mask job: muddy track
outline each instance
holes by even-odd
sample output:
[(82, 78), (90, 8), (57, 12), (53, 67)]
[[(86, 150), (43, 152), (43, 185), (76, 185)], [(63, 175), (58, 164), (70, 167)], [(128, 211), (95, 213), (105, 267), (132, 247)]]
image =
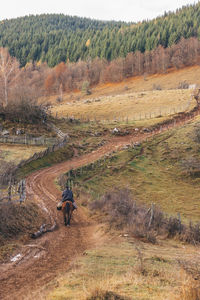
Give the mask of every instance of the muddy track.
[[(122, 137), (113, 137), (107, 144), (92, 152), (79, 157), (75, 157), (68, 161), (38, 171), (27, 177), (27, 197), (36, 201), (41, 208), (48, 214), (49, 222), (56, 220), (59, 228), (53, 232), (47, 234), (36, 240), (32, 240), (29, 244), (24, 246), (20, 251), (21, 256), (18, 261), (0, 265), (0, 299), (39, 299), (38, 293), (36, 297), (35, 291), (39, 291), (42, 287), (55, 278), (61, 273), (68, 270), (75, 257), (82, 254), (84, 250), (94, 245), (95, 241), (93, 237), (96, 227), (96, 225), (89, 222), (80, 208), (73, 218), (71, 228), (66, 228), (63, 224), (62, 214), (56, 210), (56, 204), (61, 197), (61, 193), (56, 187), (54, 183), (57, 176), (73, 168), (77, 168), (90, 163), (108, 154), (118, 150), (126, 145), (136, 142), (141, 142), (159, 133), (159, 128), (153, 132), (134, 135), (130, 135)], [(168, 130), (174, 126), (178, 127), (184, 124), (185, 120), (180, 121), (162, 128), (162, 131)]]

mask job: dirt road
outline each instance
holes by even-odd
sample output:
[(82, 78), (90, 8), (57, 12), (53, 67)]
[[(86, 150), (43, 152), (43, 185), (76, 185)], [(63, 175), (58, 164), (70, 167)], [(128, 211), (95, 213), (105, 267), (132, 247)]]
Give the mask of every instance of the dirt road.
[[(39, 299), (38, 291), (49, 282), (53, 280), (59, 274), (65, 271), (69, 270), (71, 264), (76, 256), (82, 254), (84, 250), (94, 245), (95, 241), (93, 234), (95, 233), (96, 225), (89, 222), (80, 207), (78, 211), (74, 217), (71, 228), (66, 228), (63, 224), (62, 214), (56, 210), (56, 204), (62, 193), (57, 189), (54, 183), (57, 176), (69, 170), (92, 162), (110, 153), (119, 149), (128, 144), (138, 141), (140, 142), (160, 132), (158, 130), (154, 132), (135, 135), (131, 135), (123, 137), (114, 137), (106, 144), (97, 150), (90, 153), (53, 166), (52, 167), (43, 169), (32, 174), (27, 179), (27, 197), (34, 199), (49, 216), (50, 221), (56, 219), (58, 226), (57, 230), (47, 234), (36, 240), (30, 241), (29, 245), (25, 245), (19, 252), (20, 258), (16, 261), (0, 265), (0, 299), (18, 299)], [(163, 128), (166, 130), (173, 125)], [(182, 123), (176, 123), (177, 127)]]

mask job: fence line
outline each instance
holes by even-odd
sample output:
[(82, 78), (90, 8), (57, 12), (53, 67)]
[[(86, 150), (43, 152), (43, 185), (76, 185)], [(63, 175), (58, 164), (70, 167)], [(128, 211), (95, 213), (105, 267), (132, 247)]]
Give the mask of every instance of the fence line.
[(1, 202), (7, 200), (7, 202), (13, 201), (12, 202), (12, 203), (25, 201), (26, 197), (26, 182), (24, 179), (20, 181), (16, 186), (16, 184), (12, 184), (15, 180), (16, 173), (18, 169), (29, 163), (45, 156), (50, 153), (54, 152), (58, 150), (67, 144), (68, 140), (67, 137), (65, 137), (59, 142), (38, 153), (36, 153), (28, 159), (20, 162), (19, 164), (6, 172), (4, 174), (0, 175), (0, 183), (3, 185), (8, 185), (7, 191), (2, 193), (0, 190), (0, 204), (4, 202)]
[[(3, 195), (1, 199), (0, 197), (0, 202), (6, 200), (10, 201), (15, 196), (16, 198), (16, 193), (13, 194), (11, 190), (16, 189), (15, 185), (11, 186), (11, 181), (16, 177), (14, 177), (18, 169), (30, 162), (43, 157), (49, 153), (53, 152), (63, 147), (68, 141), (66, 136), (60, 143), (54, 145), (39, 153), (35, 153), (32, 157), (25, 161), (20, 162), (9, 174), (2, 175), (4, 180), (10, 182), (7, 192), (8, 196)], [(182, 122), (184, 124), (189, 120), (193, 118), (199, 114), (200, 110), (197, 105), (192, 111), (188, 112), (183, 115), (183, 114), (178, 115), (171, 119), (164, 121), (164, 122), (146, 129), (151, 134), (142, 140), (147, 142), (149, 138), (151, 138), (153, 133), (155, 134), (160, 133), (168, 129), (176, 126), (178, 122)], [(101, 164), (105, 163), (106, 159), (116, 151), (114, 151), (105, 155), (101, 158), (89, 164), (68, 172), (68, 179), (72, 188), (74, 184), (76, 183), (72, 180), (83, 173), (83, 170), (93, 169), (96, 165), (98, 168)], [(19, 194), (19, 199), (13, 202), (20, 202), (20, 203), (24, 201), (26, 197), (26, 184), (23, 179), (21, 182), (21, 193), (19, 187), (17, 191)], [(129, 144), (128, 147), (139, 147), (137, 142), (134, 144)]]
[(155, 110), (156, 111), (146, 112), (139, 112), (135, 114), (132, 116), (128, 116), (120, 114), (120, 112), (112, 117), (108, 117), (103, 119), (100, 118), (95, 115), (92, 117), (88, 115), (81, 115), (75, 118), (74, 116), (67, 115), (66, 119), (65, 117), (62, 119), (71, 120), (78, 120), (81, 122), (90, 123), (88, 122), (103, 123), (103, 124), (110, 123), (125, 123), (127, 124), (132, 122), (137, 121), (147, 120), (155, 118), (167, 116), (187, 111), (188, 110), (190, 106), (192, 101), (192, 97), (187, 101), (188, 102), (176, 107), (161, 107)]
[(11, 181), (7, 189), (7, 190), (8, 191), (0, 192), (0, 204), (5, 203), (5, 200), (7, 200), (6, 203), (17, 203), (17, 202), (21, 203), (25, 201), (26, 197), (26, 180), (24, 179), (19, 182), (20, 183), (15, 184), (11, 184)]
[[(153, 126), (149, 128), (142, 129), (142, 132), (145, 133), (145, 131), (148, 135), (142, 141), (128, 144), (124, 145), (122, 149), (133, 148), (140, 146), (142, 142), (148, 142), (148, 140), (152, 138), (152, 134), (158, 134), (163, 132), (171, 128), (172, 128), (176, 127), (178, 122), (180, 122), (184, 126), (187, 122), (189, 120), (200, 114), (200, 109), (199, 107), (195, 107), (192, 111), (189, 112), (184, 115), (178, 115), (173, 118), (166, 121), (158, 125)], [(116, 152), (115, 150), (92, 162), (84, 165), (75, 169), (72, 169), (67, 172), (67, 178), (65, 178), (66, 175), (61, 176), (61, 181), (65, 181), (67, 180), (69, 186), (72, 188), (77, 185), (77, 183), (76, 178), (83, 175), (85, 173), (96, 168), (98, 169), (101, 166), (105, 166), (107, 169), (106, 159), (112, 160), (114, 158), (113, 154)], [(136, 135), (140, 132), (137, 132), (136, 134)]]
[(58, 139), (56, 138), (46, 138), (42, 136), (43, 137), (32, 137), (28, 136), (24, 135), (26, 136), (0, 136), (0, 143), (7, 143), (18, 144), (33, 145), (42, 146), (40, 145), (49, 146), (56, 144), (58, 141)]
[(15, 179), (15, 176), (19, 168), (20, 168), (27, 164), (40, 158), (42, 158), (48, 154), (54, 152), (58, 150), (64, 146), (68, 143), (68, 140), (66, 136), (63, 140), (49, 147), (43, 151), (36, 153), (28, 159), (26, 160), (21, 161), (19, 164), (6, 172), (4, 174), (0, 175), (0, 184), (2, 185), (6, 185), (11, 181)]

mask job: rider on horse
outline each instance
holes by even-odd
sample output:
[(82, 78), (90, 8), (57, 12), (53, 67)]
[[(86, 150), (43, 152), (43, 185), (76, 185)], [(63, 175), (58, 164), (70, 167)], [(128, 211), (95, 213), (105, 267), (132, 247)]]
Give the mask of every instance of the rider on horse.
[(73, 192), (69, 189), (68, 185), (66, 185), (66, 189), (63, 191), (62, 196), (62, 202), (69, 201), (71, 201), (73, 205), (73, 210), (78, 208), (77, 207), (77, 206), (73, 198)]

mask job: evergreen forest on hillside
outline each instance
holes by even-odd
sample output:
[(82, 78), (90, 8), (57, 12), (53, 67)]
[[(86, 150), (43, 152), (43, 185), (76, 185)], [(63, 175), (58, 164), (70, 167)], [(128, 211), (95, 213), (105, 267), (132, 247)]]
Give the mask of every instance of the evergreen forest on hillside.
[(97, 57), (110, 61), (120, 57), (126, 57), (128, 53), (139, 51), (142, 53), (153, 50), (160, 45), (164, 48), (170, 47), (178, 42), (183, 38), (187, 39), (193, 37), (200, 38), (200, 3), (197, 4), (185, 6), (175, 12), (170, 12), (166, 13), (162, 16), (150, 21), (146, 20), (136, 24), (132, 23), (109, 21), (100, 21), (83, 18), (61, 15), (63, 14), (47, 14), (34, 16), (32, 15), (15, 19), (1, 21), (0, 26), (0, 46), (8, 48), (11, 55), (18, 59), (21, 67), (26, 65), (30, 61), (38, 61), (47, 62), (50, 68), (62, 62), (76, 62), (80, 60), (94, 59)]

